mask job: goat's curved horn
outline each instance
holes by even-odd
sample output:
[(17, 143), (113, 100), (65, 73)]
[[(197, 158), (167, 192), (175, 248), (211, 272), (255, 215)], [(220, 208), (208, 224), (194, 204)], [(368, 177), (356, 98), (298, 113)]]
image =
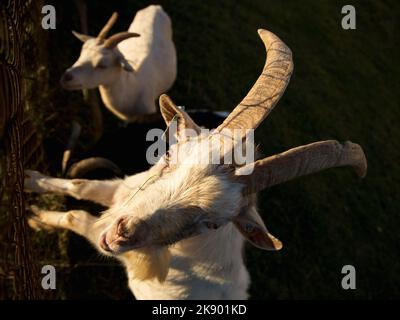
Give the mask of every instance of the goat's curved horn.
[(94, 170), (103, 169), (108, 169), (118, 177), (122, 177), (123, 173), (121, 169), (114, 163), (110, 160), (100, 157), (93, 157), (84, 159), (71, 165), (66, 175), (69, 178), (77, 178), (84, 177), (88, 173)]
[[(292, 52), (275, 34), (263, 29), (259, 29), (258, 32), (260, 37), (264, 43), (267, 54), (266, 62), (262, 73), (252, 88), (246, 96), (225, 120), (216, 130), (219, 132), (225, 129), (256, 129), (272, 110), (283, 94), (289, 82), (293, 69)], [(242, 138), (246, 130), (242, 130)]]
[(114, 12), (102, 29), (99, 33), (97, 37), (99, 40), (103, 40), (106, 38), (107, 34), (115, 23), (118, 17), (118, 13), (116, 12)]
[[(365, 177), (367, 169), (367, 161), (364, 152), (360, 146), (349, 141), (342, 144), (334, 140), (330, 140), (312, 143), (307, 145), (294, 148), (282, 153), (256, 161), (255, 163), (242, 167), (236, 170), (236, 178), (246, 185), (244, 193), (249, 194), (257, 192), (265, 188), (291, 180), (298, 177), (318, 172), (330, 168), (344, 166), (352, 166), (359, 177)], [(254, 165), (251, 172), (249, 166)], [(243, 175), (248, 172), (252, 173), (248, 175)]]
[(105, 40), (104, 45), (105, 48), (114, 48), (117, 44), (126, 39), (133, 37), (139, 37), (140, 35), (136, 33), (128, 32), (121, 32), (116, 34), (115, 34)]

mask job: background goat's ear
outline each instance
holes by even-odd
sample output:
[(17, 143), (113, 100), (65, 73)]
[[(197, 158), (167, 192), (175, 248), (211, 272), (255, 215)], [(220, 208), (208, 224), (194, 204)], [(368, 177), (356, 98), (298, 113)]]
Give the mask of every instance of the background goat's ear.
[(187, 113), (187, 112), (175, 105), (168, 95), (162, 94), (159, 99), (160, 109), (162, 115), (165, 121), (167, 126), (169, 126), (171, 122), (174, 118), (178, 121), (177, 131), (178, 135), (178, 138), (183, 138), (185, 135), (184, 131), (189, 129), (193, 133), (196, 135), (200, 134), (201, 129), (192, 119)]
[(84, 42), (85, 42), (90, 39), (92, 38), (94, 38), (88, 35), (82, 34), (75, 31), (72, 31), (72, 34), (81, 41)]
[(248, 241), (255, 246), (260, 249), (276, 251), (281, 249), (282, 245), (281, 241), (276, 238), (268, 232), (261, 218), (257, 212), (252, 209), (248, 209), (238, 215), (233, 221), (237, 228), (246, 239)]
[(121, 66), (124, 70), (129, 72), (133, 72), (135, 71), (134, 69), (124, 57), (120, 57), (119, 60), (119, 62)]

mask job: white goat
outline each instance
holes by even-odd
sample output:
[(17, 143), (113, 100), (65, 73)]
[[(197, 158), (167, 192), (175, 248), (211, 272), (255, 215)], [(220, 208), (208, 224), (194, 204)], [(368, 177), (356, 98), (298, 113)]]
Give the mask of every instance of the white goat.
[(71, 90), (99, 88), (104, 105), (117, 116), (126, 121), (132, 121), (136, 116), (156, 113), (155, 103), (157, 98), (171, 87), (175, 81), (177, 70), (177, 61), (175, 48), (172, 37), (172, 28), (170, 19), (161, 6), (152, 5), (137, 12), (135, 17), (127, 32), (118, 33), (106, 39), (107, 34), (117, 19), (117, 13), (114, 13), (96, 38), (73, 31), (74, 35), (84, 43), (79, 58), (72, 67), (66, 70), (61, 79), (62, 86), (66, 89)]
[[(210, 140), (221, 141), (232, 129), (241, 129), (241, 138), (245, 138), (245, 129), (255, 129), (267, 116), (281, 97), (289, 81), (293, 68), (291, 51), (277, 36), (265, 30), (259, 30), (259, 34), (265, 45), (268, 55), (263, 72), (249, 93), (222, 124), (210, 134), (203, 134), (186, 112), (176, 107), (166, 95), (160, 97), (161, 112), (167, 124), (178, 116), (177, 143), (171, 146), (166, 154), (149, 170), (129, 177), (123, 180), (101, 181), (76, 179), (70, 180), (47, 177), (35, 171), (26, 171), (25, 190), (38, 193), (52, 192), (97, 202), (110, 208), (99, 218), (84, 211), (74, 210), (66, 212), (48, 211), (33, 207), (33, 215), (30, 222), (33, 227), (56, 227), (69, 229), (89, 239), (100, 252), (117, 257), (126, 267), (130, 288), (137, 299), (245, 299), (250, 281), (248, 272), (243, 261), (242, 251), (245, 238), (258, 248), (269, 250), (280, 250), (282, 243), (268, 232), (256, 208), (256, 192), (300, 176), (339, 166), (353, 166), (359, 176), (365, 176), (367, 165), (365, 155), (359, 145), (347, 142), (343, 145), (334, 140), (318, 142), (303, 146), (241, 166), (212, 164), (208, 161), (200, 161), (202, 153)], [(198, 137), (186, 137), (188, 128), (197, 133)], [(250, 165), (253, 173), (244, 176)]]

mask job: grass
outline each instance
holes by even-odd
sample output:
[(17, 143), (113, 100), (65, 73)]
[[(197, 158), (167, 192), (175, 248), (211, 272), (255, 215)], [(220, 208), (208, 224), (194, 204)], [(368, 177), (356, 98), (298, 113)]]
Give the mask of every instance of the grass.
[[(261, 27), (272, 30), (289, 45), (294, 55), (295, 71), (288, 89), (275, 110), (257, 131), (256, 138), (266, 156), (295, 146), (325, 139), (350, 140), (363, 146), (368, 159), (369, 169), (366, 179), (360, 180), (348, 169), (334, 169), (268, 189), (260, 194), (259, 207), (270, 231), (284, 242), (284, 249), (277, 253), (262, 252), (249, 246), (245, 254), (252, 279), (250, 291), (251, 299), (379, 299), (400, 297), (399, 226), (399, 166), (400, 152), (396, 142), (400, 139), (399, 120), (399, 83), (394, 76), (399, 74), (398, 27), (395, 15), (399, 8), (399, 1), (351, 1), (357, 11), (357, 30), (345, 30), (341, 28), (341, 8), (347, 1), (269, 1), (265, 0), (245, 1), (159, 1), (172, 18), (178, 57), (178, 78), (170, 94), (175, 101), (190, 108), (206, 107), (217, 110), (231, 110), (241, 99), (261, 72), (265, 57), (264, 48), (255, 31)], [(55, 83), (64, 69), (73, 63), (79, 52), (79, 44), (70, 34), (70, 29), (78, 29), (78, 17), (71, 1), (57, 2), (57, 31), (47, 31), (49, 56), (48, 67), (50, 83)], [(88, 116), (82, 105), (79, 93), (66, 92), (58, 87), (50, 98), (54, 117), (45, 124), (54, 139), (65, 143), (69, 128), (63, 126), (64, 119)], [(120, 31), (126, 28), (137, 10), (147, 5), (148, 1), (107, 1), (89, 0), (89, 31), (95, 35), (113, 10), (119, 11), (120, 17), (114, 30)], [(64, 297), (126, 297), (115, 288), (109, 295), (98, 292), (87, 294), (73, 279), (78, 273), (68, 278), (73, 284), (60, 295)], [(341, 268), (347, 264), (354, 265), (357, 271), (357, 289), (344, 291), (341, 287)], [(101, 278), (87, 272), (92, 279), (88, 286), (101, 283)], [(103, 110), (107, 123), (114, 124), (115, 120), (111, 114)], [(117, 286), (125, 286), (123, 276), (116, 271), (122, 282)], [(106, 271), (108, 277), (115, 271)]]

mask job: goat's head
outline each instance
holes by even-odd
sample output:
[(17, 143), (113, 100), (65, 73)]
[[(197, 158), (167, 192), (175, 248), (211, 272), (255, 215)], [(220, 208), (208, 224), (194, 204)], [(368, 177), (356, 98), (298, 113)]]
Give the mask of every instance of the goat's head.
[[(349, 142), (343, 145), (333, 141), (320, 142), (291, 150), (285, 153), (256, 161), (250, 164), (217, 164), (209, 159), (215, 145), (221, 152), (221, 144), (212, 144), (210, 149), (210, 141), (224, 141), (227, 136), (236, 143), (245, 139), (249, 129), (255, 129), (271, 111), (282, 95), (288, 83), (293, 70), (292, 54), (289, 48), (275, 35), (265, 30), (259, 30), (259, 34), (265, 45), (268, 54), (264, 70), (249, 93), (219, 127), (205, 135), (182, 108), (176, 107), (166, 95), (160, 97), (161, 112), (168, 126), (177, 119), (176, 142), (146, 174), (141, 184), (124, 199), (110, 209), (106, 216), (112, 217), (112, 223), (107, 226), (99, 239), (101, 248), (112, 254), (118, 254), (128, 251), (141, 252), (143, 257), (146, 250), (152, 249), (150, 256), (156, 252), (165, 261), (168, 256), (168, 246), (204, 234), (215, 235), (223, 229), (234, 225), (249, 242), (260, 248), (268, 250), (280, 250), (282, 243), (268, 232), (262, 220), (254, 208), (254, 194), (265, 188), (299, 176), (331, 167), (347, 165), (353, 166), (360, 175), (364, 175), (366, 168), (365, 158), (361, 148), (357, 145)], [(230, 134), (235, 129), (239, 129), (240, 135), (236, 136)]]
[(94, 37), (72, 31), (73, 35), (83, 42), (82, 50), (78, 59), (71, 68), (67, 69), (62, 76), (60, 81), (62, 86), (66, 89), (70, 90), (89, 89), (98, 87), (100, 85), (112, 83), (122, 70), (130, 72), (134, 71), (132, 67), (118, 49), (117, 44), (126, 39), (140, 36), (139, 34), (130, 32), (121, 32), (106, 38), (107, 34), (116, 21), (118, 14), (115, 12), (100, 32), (97, 37)]

